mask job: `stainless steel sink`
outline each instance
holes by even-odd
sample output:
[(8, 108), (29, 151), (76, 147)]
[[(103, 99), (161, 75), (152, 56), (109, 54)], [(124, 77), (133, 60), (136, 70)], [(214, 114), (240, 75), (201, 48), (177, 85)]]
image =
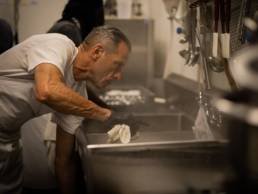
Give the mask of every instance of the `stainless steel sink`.
[[(181, 113), (177, 112), (166, 112), (164, 113), (137, 113), (133, 114), (135, 118), (143, 123), (138, 130), (141, 131), (156, 132), (165, 131), (192, 130), (193, 122), (192, 120), (185, 115)], [(105, 127), (102, 122), (95, 121), (91, 120), (86, 120), (84, 125), (85, 130), (88, 134), (93, 133), (105, 133), (109, 130), (105, 128)]]
[(107, 136), (102, 129), (98, 128), (94, 130), (89, 128), (87, 133), (83, 130), (79, 130), (76, 136), (78, 140), (81, 156), (83, 166), (86, 173), (87, 186), (90, 194), (110, 194), (108, 193), (117, 194), (174, 194), (187, 193), (188, 190), (195, 189), (199, 192), (210, 190), (217, 191), (221, 191), (221, 183), (224, 179), (227, 173), (227, 164), (225, 148), (227, 143), (214, 140), (212, 141), (202, 141), (195, 138), (192, 129), (193, 122), (183, 114), (179, 113), (171, 113), (153, 114), (146, 113), (136, 115), (142, 121), (148, 124), (139, 128), (138, 133), (129, 144), (123, 144), (119, 143), (111, 144), (107, 143)]
[(193, 122), (192, 120), (185, 115), (181, 113), (173, 112), (169, 113), (157, 113), (155, 114), (151, 113), (147, 113), (135, 114), (135, 117), (140, 120), (144, 123), (146, 123), (146, 125), (141, 126), (140, 131), (156, 131), (154, 132), (161, 131), (165, 131), (192, 130)]
[[(175, 113), (161, 113), (157, 114), (149, 113), (134, 114), (135, 118), (140, 121), (145, 123), (136, 129), (131, 128), (132, 135), (131, 144), (134, 143), (170, 141), (174, 141), (191, 140), (195, 139), (195, 137), (192, 130), (193, 122), (182, 113)], [(108, 136), (106, 132), (105, 126), (98, 122), (90, 122), (85, 129), (86, 132), (87, 144), (91, 145), (98, 144), (107, 144), (108, 140)]]

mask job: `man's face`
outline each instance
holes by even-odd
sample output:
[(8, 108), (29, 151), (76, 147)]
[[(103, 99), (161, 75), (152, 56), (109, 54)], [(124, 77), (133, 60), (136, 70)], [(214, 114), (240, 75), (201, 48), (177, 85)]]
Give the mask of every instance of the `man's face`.
[(90, 79), (97, 87), (102, 88), (106, 87), (109, 84), (114, 80), (120, 80), (122, 77), (122, 70), (124, 66), (127, 61), (129, 53), (129, 50), (127, 46), (124, 42), (120, 42), (118, 46), (116, 51), (112, 52), (108, 52), (103, 47), (103, 50), (97, 59), (93, 62), (92, 66)]

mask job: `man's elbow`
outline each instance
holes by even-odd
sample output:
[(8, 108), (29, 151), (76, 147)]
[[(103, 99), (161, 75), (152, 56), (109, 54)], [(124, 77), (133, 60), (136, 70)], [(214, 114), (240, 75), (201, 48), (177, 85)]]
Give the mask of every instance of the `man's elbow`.
[(48, 102), (51, 97), (51, 92), (48, 87), (43, 87), (45, 88), (36, 88), (35, 93), (36, 98), (39, 102), (44, 103)]

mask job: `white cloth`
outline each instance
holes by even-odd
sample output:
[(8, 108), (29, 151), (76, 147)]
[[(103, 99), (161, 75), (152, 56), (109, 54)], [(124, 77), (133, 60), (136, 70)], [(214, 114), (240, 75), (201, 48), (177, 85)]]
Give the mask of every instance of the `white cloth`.
[(131, 139), (131, 135), (130, 128), (128, 125), (122, 124), (116, 124), (118, 125), (114, 125), (112, 129), (107, 132), (108, 136), (108, 142), (113, 143), (118, 141), (124, 144), (125, 144), (129, 143)]
[(75, 82), (72, 71), (72, 63), (78, 52), (77, 48), (72, 41), (65, 36), (60, 34), (51, 33), (49, 34), (35, 35), (21, 43), (8, 50), (1, 55), (0, 56), (0, 100), (0, 140), (7, 141), (10, 139), (12, 134), (18, 133), (22, 124), (32, 118), (49, 112), (53, 112), (53, 121), (55, 122), (68, 133), (74, 134), (76, 130), (81, 123), (82, 119), (81, 117), (64, 114), (56, 112), (44, 105), (39, 103), (35, 98), (35, 95), (33, 90), (34, 84), (34, 70), (36, 66), (42, 63), (50, 63), (56, 66), (61, 72), (63, 74), (66, 85), (79, 93), (87, 99), (86, 82)]

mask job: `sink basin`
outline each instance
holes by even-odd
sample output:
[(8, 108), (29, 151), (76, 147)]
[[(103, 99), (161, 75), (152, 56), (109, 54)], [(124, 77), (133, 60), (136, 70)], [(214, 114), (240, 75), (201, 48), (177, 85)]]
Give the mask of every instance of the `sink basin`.
[[(87, 187), (90, 194), (149, 194), (181, 194), (186, 193), (191, 189), (196, 190), (196, 193), (204, 193), (208, 191), (223, 191), (221, 183), (226, 179), (227, 165), (225, 148), (225, 144), (220, 142), (209, 142), (194, 140), (180, 140), (174, 141), (166, 141), (134, 142), (127, 144), (90, 144), (86, 146), (80, 146), (81, 157), (86, 179)], [(99, 142), (95, 139), (94, 143)]]
[[(184, 114), (176, 112), (167, 112), (163, 113), (137, 113), (133, 114), (136, 119), (144, 123), (145, 124), (140, 126), (139, 131), (158, 132), (162, 131), (163, 132), (165, 131), (192, 130), (193, 122), (193, 121), (184, 115)], [(93, 133), (105, 133), (110, 129), (106, 129), (102, 122), (95, 121), (91, 120), (87, 120), (85, 121), (84, 122), (85, 130), (88, 134)]]
[(107, 138), (106, 130), (99, 123), (95, 123), (88, 125), (87, 130), (78, 130), (77, 134), (83, 167), (85, 171), (87, 187), (91, 194), (167, 194), (187, 193), (191, 189), (196, 189), (198, 194), (210, 190), (220, 191), (221, 187), (221, 183), (225, 178), (227, 170), (227, 164), (225, 146), (228, 143), (214, 140), (210, 141), (197, 140), (192, 130), (193, 122), (183, 114), (176, 112), (168, 113), (158, 113), (160, 114), (141, 113), (134, 115), (139, 119), (147, 124), (139, 128), (136, 134), (128, 144), (115, 143), (113, 144), (107, 143)]
[[(154, 114), (148, 113), (134, 114), (135, 118), (143, 123), (138, 129), (131, 128), (131, 132), (132, 136), (130, 143), (151, 142), (170, 141), (191, 140), (196, 139), (192, 130), (193, 122), (183, 114), (179, 113), (175, 113), (164, 113)], [(87, 123), (84, 130), (86, 137), (88, 145), (101, 144), (108, 144), (108, 136), (106, 132), (109, 131), (105, 127), (101, 122), (92, 121)]]
[[(152, 114), (148, 113), (134, 114), (135, 118), (140, 121), (145, 123), (135, 130), (131, 129), (132, 137), (130, 143), (152, 142), (171, 141), (191, 140), (196, 139), (192, 130), (193, 122), (183, 114), (179, 113), (175, 113), (166, 113)], [(108, 136), (106, 132), (108, 130), (99, 122), (90, 122), (87, 126), (85, 131), (87, 131), (86, 137), (88, 145), (101, 144), (107, 144), (108, 140)]]

